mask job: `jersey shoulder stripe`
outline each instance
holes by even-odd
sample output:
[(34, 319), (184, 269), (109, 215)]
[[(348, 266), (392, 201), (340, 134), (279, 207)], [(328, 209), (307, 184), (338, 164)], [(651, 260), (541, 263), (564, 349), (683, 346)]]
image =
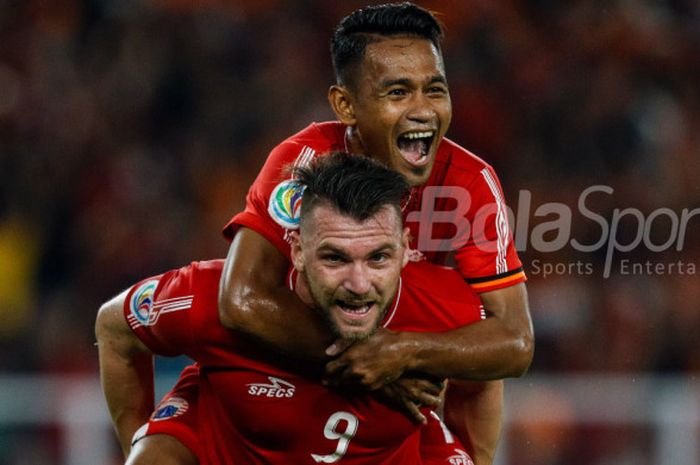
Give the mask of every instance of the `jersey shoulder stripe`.
[(506, 255), (508, 243), (510, 238), (507, 215), (505, 203), (499, 187), (490, 170), (486, 168), (480, 170), (494, 198), (496, 205), (496, 219), (497, 245), (496, 268), (496, 273), (500, 274), (507, 271)]

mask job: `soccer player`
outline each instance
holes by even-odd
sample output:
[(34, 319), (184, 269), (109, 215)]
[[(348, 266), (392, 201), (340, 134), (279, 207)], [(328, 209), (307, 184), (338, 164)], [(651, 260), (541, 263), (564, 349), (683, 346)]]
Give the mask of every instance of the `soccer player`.
[[(468, 456), (447, 432), (431, 439), (432, 445), (451, 451), (439, 462), (425, 461), (421, 454), (421, 427), (406, 416), (378, 401), (375, 393), (322, 385), (323, 372), (318, 366), (283, 358), (221, 327), (217, 312), (218, 285), (224, 261), (198, 262), (139, 282), (100, 309), (96, 330), (99, 341), (101, 374), (109, 402), (111, 393), (124, 389), (123, 361), (136, 361), (152, 352), (164, 355), (188, 354), (202, 365), (198, 376), (197, 423), (202, 462), (216, 464), (340, 463), (369, 464), (472, 463)], [(482, 319), (476, 295), (469, 301), (452, 297), (452, 290), (467, 286), (457, 272), (425, 263), (410, 264), (400, 278), (402, 269), (408, 262), (408, 230), (402, 227), (400, 204), (409, 187), (401, 175), (363, 157), (337, 153), (315, 163), (310, 169), (300, 169), (296, 185), (305, 188), (299, 230), (290, 234), (293, 267), (287, 281), (289, 288), (324, 319), (328, 331), (343, 342), (367, 339), (379, 326), (408, 330), (442, 331)], [(186, 398), (170, 397), (157, 411), (148, 426), (156, 425), (160, 418), (191, 415)]]
[(461, 274), (480, 297), (490, 317), (483, 322), (440, 334), (377, 331), (372, 337), (348, 348), (326, 366), (329, 379), (336, 381), (353, 381), (373, 389), (399, 377), (405, 370), (420, 371), (439, 377), (489, 380), (521, 375), (528, 369), (533, 353), (533, 335), (524, 282), (525, 276), (510, 235), (503, 193), (493, 169), (478, 157), (444, 137), (451, 120), (451, 104), (441, 51), (442, 30), (431, 12), (409, 3), (368, 6), (345, 17), (336, 29), (330, 46), (337, 83), (329, 89), (328, 99), (339, 121), (314, 123), (274, 148), (248, 194), (245, 211), (234, 216), (223, 232), (232, 240), (221, 281), (219, 306), (222, 325), (266, 343), (283, 352), (322, 360), (324, 355), (337, 356), (346, 346), (332, 344), (319, 316), (310, 310), (284, 285), (290, 250), (289, 238), (298, 221), (298, 196), (284, 168), (290, 164), (302, 166), (321, 154), (336, 150), (365, 154), (381, 161), (404, 175), (412, 186), (411, 196), (402, 213), (411, 233), (412, 258), (443, 265), (452, 256)]

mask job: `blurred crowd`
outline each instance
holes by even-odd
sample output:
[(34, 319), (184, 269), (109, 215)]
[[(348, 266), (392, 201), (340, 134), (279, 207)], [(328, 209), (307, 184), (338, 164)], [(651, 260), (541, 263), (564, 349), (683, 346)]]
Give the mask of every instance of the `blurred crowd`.
[[(220, 229), (244, 204), (245, 193), (272, 146), (312, 122), (332, 119), (325, 93), (333, 78), (328, 49), (332, 28), (342, 16), (368, 2), (252, 0), (65, 0), (52, 2), (31, 0), (0, 2), (0, 372), (97, 372), (92, 326), (99, 304), (137, 279), (201, 258), (224, 257), (228, 248)], [(517, 210), (524, 190), (531, 196), (528, 231), (554, 218), (534, 213), (547, 202), (562, 202), (573, 210), (571, 237), (590, 245), (601, 236), (601, 225), (581, 215), (576, 206), (582, 191), (593, 184), (612, 187), (613, 194), (591, 194), (589, 207), (608, 220), (616, 209), (638, 208), (646, 219), (661, 207), (676, 213), (700, 207), (700, 4), (692, 0), (653, 1), (454, 0), (417, 2), (438, 12), (446, 28), (445, 57), (455, 114), (448, 136), (495, 165), (512, 209)], [(529, 276), (530, 300), (538, 342), (532, 373), (652, 372), (697, 375), (700, 371), (700, 269), (691, 274), (689, 264), (700, 267), (700, 214), (687, 220), (682, 251), (673, 246), (657, 252), (643, 244), (613, 257), (610, 276), (605, 278), (606, 246), (584, 254), (567, 245), (552, 251), (536, 250), (527, 234), (520, 254)], [(621, 261), (683, 264), (686, 271), (622, 273)], [(671, 215), (660, 215), (650, 229), (648, 240), (662, 245), (674, 230)], [(631, 243), (637, 231), (633, 217), (617, 231), (621, 243)], [(568, 265), (546, 276), (541, 272), (543, 263)]]

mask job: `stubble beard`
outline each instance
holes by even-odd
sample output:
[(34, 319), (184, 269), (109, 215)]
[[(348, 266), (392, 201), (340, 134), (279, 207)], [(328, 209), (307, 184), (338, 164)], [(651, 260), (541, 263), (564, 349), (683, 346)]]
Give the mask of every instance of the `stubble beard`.
[(334, 304), (333, 299), (326, 303), (321, 303), (326, 300), (319, 293), (314, 286), (312, 286), (307, 274), (302, 272), (302, 279), (305, 280), (313, 301), (313, 307), (315, 311), (321, 315), (330, 329), (334, 337), (353, 342), (359, 342), (370, 338), (377, 331), (387, 312), (389, 304), (387, 303), (380, 309), (375, 324), (370, 331), (365, 333), (351, 332), (344, 333), (337, 321), (333, 317), (333, 313), (331, 308)]

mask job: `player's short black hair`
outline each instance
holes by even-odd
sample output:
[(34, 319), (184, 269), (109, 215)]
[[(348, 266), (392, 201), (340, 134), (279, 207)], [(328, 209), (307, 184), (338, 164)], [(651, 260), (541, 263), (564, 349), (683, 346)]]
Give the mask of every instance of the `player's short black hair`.
[(310, 166), (294, 169), (295, 180), (304, 190), (301, 203), (300, 225), (304, 222), (304, 218), (312, 209), (321, 204), (330, 205), (340, 213), (359, 221), (365, 221), (387, 205), (396, 209), (399, 219), (401, 219), (401, 205), (408, 195), (410, 187), (404, 176), (376, 161), (362, 155), (353, 155), (343, 152), (334, 152), (324, 156), (317, 157)]
[(384, 36), (409, 35), (424, 38), (431, 41), (440, 52), (443, 34), (442, 27), (433, 14), (428, 10), (409, 2), (368, 6), (357, 10), (342, 19), (334, 32), (331, 42), (331, 55), (337, 84), (345, 85), (354, 85), (357, 69), (363, 58), (365, 50), (368, 44), (378, 41)]

